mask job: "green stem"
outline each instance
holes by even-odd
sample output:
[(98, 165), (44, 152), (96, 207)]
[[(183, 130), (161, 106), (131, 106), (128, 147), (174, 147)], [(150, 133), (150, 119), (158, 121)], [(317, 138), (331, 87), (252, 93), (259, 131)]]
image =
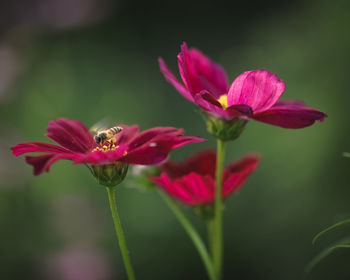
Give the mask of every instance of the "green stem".
[(213, 255), (214, 247), (213, 239), (215, 234), (214, 229), (215, 231), (215, 227), (214, 219), (212, 218), (207, 221), (208, 240), (208, 242), (210, 250), (211, 255)]
[(208, 252), (201, 238), (190, 222), (186, 217), (178, 206), (174, 201), (174, 200), (164, 193), (163, 191), (159, 190), (159, 194), (160, 194), (181, 224), (191, 239), (195, 246), (202, 260), (207, 271), (208, 276), (210, 280), (217, 280), (213, 267), (212, 261)]
[(217, 151), (216, 174), (216, 186), (215, 203), (214, 224), (215, 232), (213, 238), (213, 261), (214, 267), (218, 280), (221, 279), (223, 258), (223, 246), (222, 242), (223, 238), (222, 219), (222, 213), (223, 209), (222, 200), (222, 177), (224, 165), (225, 155), (225, 149), (226, 143), (218, 138), (217, 140)]
[(113, 187), (106, 187), (107, 190), (109, 201), (111, 211), (116, 233), (118, 239), (119, 245), (124, 263), (127, 275), (129, 280), (135, 280), (135, 277), (133, 269), (131, 263), (129, 255), (129, 251), (128, 251), (125, 238), (122, 227), (120, 221), (117, 209), (115, 197), (115, 188)]

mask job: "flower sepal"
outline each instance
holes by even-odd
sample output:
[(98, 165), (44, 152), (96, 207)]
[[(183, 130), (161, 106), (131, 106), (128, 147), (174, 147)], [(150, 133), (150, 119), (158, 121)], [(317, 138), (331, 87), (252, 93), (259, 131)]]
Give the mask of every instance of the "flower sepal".
[(205, 120), (206, 120), (207, 128), (208, 132), (211, 134), (215, 137), (223, 141), (231, 141), (237, 139), (243, 131), (248, 121), (248, 120), (237, 117), (232, 119), (233, 120), (226, 120), (215, 116), (210, 114), (207, 114)]
[(127, 173), (128, 169), (128, 164), (127, 164), (120, 162), (116, 162), (114, 163), (98, 165), (90, 165), (92, 173), (95, 177), (98, 183), (104, 186), (111, 187), (113, 187), (121, 183), (124, 179)]
[(193, 211), (195, 215), (196, 215), (204, 220), (209, 220), (213, 218), (214, 216), (214, 205), (212, 204), (200, 204), (202, 205), (197, 205), (193, 207)]

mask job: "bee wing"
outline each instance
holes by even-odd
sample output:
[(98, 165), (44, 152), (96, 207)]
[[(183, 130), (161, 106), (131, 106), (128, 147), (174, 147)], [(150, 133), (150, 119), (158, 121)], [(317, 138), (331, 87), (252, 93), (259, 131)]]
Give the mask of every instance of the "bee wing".
[(98, 132), (99, 131), (103, 130), (108, 128), (108, 122), (107, 118), (105, 118), (101, 120), (95, 124), (91, 127), (90, 128), (90, 132), (94, 135), (96, 135)]

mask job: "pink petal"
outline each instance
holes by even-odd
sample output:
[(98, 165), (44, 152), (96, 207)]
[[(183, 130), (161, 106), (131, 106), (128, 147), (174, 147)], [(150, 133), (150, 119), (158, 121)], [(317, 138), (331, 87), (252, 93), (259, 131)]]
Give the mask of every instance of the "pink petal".
[(88, 129), (85, 125), (78, 121), (65, 119), (62, 118), (55, 121), (51, 121), (48, 127), (46, 136), (62, 146), (74, 152), (85, 152), (89, 150), (96, 145), (92, 135), (91, 134)]
[(23, 143), (15, 145), (17, 146), (11, 147), (13, 154), (13, 155), (17, 156), (25, 153), (36, 152), (40, 152), (61, 153), (70, 153), (72, 152), (68, 150), (59, 146), (46, 143), (36, 142), (30, 142), (26, 143)]
[(193, 102), (193, 100), (192, 96), (188, 90), (181, 84), (171, 72), (166, 65), (162, 58), (159, 58), (158, 60), (160, 68), (161, 71), (168, 82), (172, 84), (175, 88), (177, 90), (188, 100)]
[(44, 172), (48, 172), (52, 164), (59, 160), (66, 159), (71, 159), (72, 155), (62, 154), (45, 154), (47, 155), (35, 156), (26, 156), (26, 162), (34, 167), (34, 174), (35, 176), (39, 175)]
[(233, 173), (238, 173), (248, 171), (250, 172), (255, 170), (260, 160), (261, 156), (257, 154), (249, 154), (236, 161), (231, 162), (225, 169), (224, 172), (223, 176), (223, 180), (226, 180), (227, 176), (228, 176)]
[(173, 190), (176, 195), (173, 197), (176, 198), (176, 197), (180, 200), (185, 203), (189, 205), (193, 205), (196, 204), (195, 198), (193, 196), (188, 187), (182, 178), (174, 181), (173, 182)]
[(222, 193), (223, 198), (227, 197), (231, 193), (236, 191), (243, 186), (250, 174), (255, 170), (259, 163), (260, 157), (259, 155), (249, 155), (236, 162), (231, 163), (225, 170), (223, 176), (223, 195)]
[(228, 104), (229, 106), (237, 104), (244, 104), (248, 105), (253, 109), (254, 113), (262, 112), (268, 109), (276, 103), (282, 94), (285, 89), (285, 85), (283, 81), (279, 80), (276, 75), (265, 70), (257, 70), (255, 71), (249, 71), (242, 74), (235, 79), (230, 88), (228, 94)]
[(181, 51), (178, 57), (178, 63), (181, 76), (183, 81), (190, 92), (193, 96), (203, 90), (206, 90), (213, 94), (218, 99), (222, 94), (226, 94), (228, 90), (228, 80), (226, 75), (223, 69), (217, 64), (213, 63), (210, 59), (203, 55), (200, 51), (196, 49), (192, 49), (188, 50), (186, 42), (181, 45)]
[(248, 117), (253, 114), (252, 113), (252, 109), (247, 105), (241, 104), (233, 105), (225, 109), (222, 106), (212, 95), (204, 91), (195, 96), (194, 99), (195, 99), (195, 103), (199, 105), (203, 110), (208, 112), (221, 118), (223, 118), (227, 120), (230, 120), (236, 117), (242, 116), (246, 116)]
[(276, 103), (273, 107), (268, 110), (255, 115), (253, 117), (255, 120), (278, 126), (285, 128), (289, 128), (293, 129), (302, 128), (309, 126), (315, 123), (315, 121), (323, 121), (327, 115), (321, 111), (307, 107), (303, 103), (294, 101), (285, 101)]
[(171, 149), (175, 149), (183, 146), (188, 144), (195, 143), (199, 143), (207, 141), (207, 140), (202, 138), (198, 136), (180, 136), (182, 137), (177, 137), (177, 138), (172, 140), (173, 144), (171, 145)]
[(172, 182), (170, 178), (168, 177), (166, 173), (162, 173), (160, 177), (152, 177), (151, 180), (155, 183), (159, 185), (161, 187), (172, 197), (181, 201), (186, 204), (191, 205), (193, 205), (195, 202), (193, 198), (183, 185), (182, 182), (176, 181), (178, 182)]
[(214, 63), (200, 51), (192, 47), (189, 51), (191, 59), (197, 71), (198, 76), (203, 86), (203, 88), (207, 90), (216, 96), (220, 98), (220, 95), (228, 93), (228, 79), (226, 73), (220, 65)]
[(166, 136), (162, 137), (155, 138), (145, 144), (144, 144), (136, 149), (129, 150), (127, 155), (120, 160), (124, 162), (132, 164), (149, 165), (157, 164), (165, 160), (171, 150), (179, 147), (186, 144), (193, 143), (203, 142), (204, 139), (197, 137), (183, 137), (179, 136), (174, 139), (174, 136)]
[(214, 115), (219, 117), (224, 118), (226, 117), (226, 113), (224, 109), (220, 103), (209, 93), (205, 91), (202, 91), (194, 96), (195, 103), (201, 107), (204, 111), (209, 112)]
[(130, 142), (136, 137), (139, 132), (139, 126), (136, 125), (132, 126), (120, 125), (123, 129), (117, 136), (117, 144), (125, 144)]
[(139, 147), (150, 141), (156, 137), (160, 135), (162, 136), (166, 135), (170, 133), (177, 135), (182, 135), (184, 130), (171, 127), (156, 127), (147, 130), (143, 132), (133, 139), (129, 144), (130, 149), (134, 149)]
[(216, 153), (211, 150), (205, 150), (191, 156), (185, 162), (181, 163), (177, 163), (169, 161), (164, 163), (160, 167), (161, 170), (166, 173), (172, 178), (180, 177), (190, 173), (194, 172), (201, 175), (208, 175), (208, 174), (214, 178), (215, 177), (216, 159)]
[(191, 192), (196, 204), (207, 204), (213, 202), (214, 198), (214, 188), (215, 184), (214, 179), (209, 176), (201, 176), (193, 172), (191, 172), (191, 173), (183, 177), (184, 182), (186, 185), (189, 191)]
[(168, 154), (171, 150), (182, 146), (186, 144), (192, 143), (196, 143), (206, 141), (199, 137), (188, 137), (182, 136), (184, 132), (182, 129), (178, 129), (171, 127), (157, 127), (143, 132), (132, 141), (129, 144), (128, 154), (121, 160), (124, 162), (134, 164), (148, 165), (155, 164), (159, 163), (167, 158)]

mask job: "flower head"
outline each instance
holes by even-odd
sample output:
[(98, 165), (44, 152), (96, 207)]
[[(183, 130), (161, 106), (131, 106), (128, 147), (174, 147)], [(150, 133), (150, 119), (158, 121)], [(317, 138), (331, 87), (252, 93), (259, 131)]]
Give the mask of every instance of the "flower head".
[[(215, 180), (216, 152), (209, 150), (195, 154), (182, 163), (166, 162), (160, 166), (162, 173), (157, 177), (151, 177), (151, 180), (158, 185), (172, 197), (190, 206), (196, 206), (207, 205), (213, 203), (215, 199)], [(225, 198), (232, 193), (236, 192), (244, 184), (248, 177), (256, 168), (259, 162), (260, 157), (257, 155), (247, 155), (238, 161), (230, 163), (223, 172), (223, 181), (222, 198)]]
[(186, 144), (205, 141), (199, 137), (183, 136), (184, 132), (182, 129), (178, 129), (171, 127), (156, 127), (139, 133), (139, 127), (122, 125), (122, 131), (114, 136), (113, 144), (105, 142), (98, 145), (87, 127), (79, 121), (61, 118), (50, 122), (48, 127), (46, 136), (59, 145), (37, 142), (31, 142), (18, 144), (10, 149), (15, 156), (32, 152), (41, 152), (45, 154), (37, 156), (26, 156), (26, 162), (34, 166), (34, 175), (38, 175), (44, 172), (48, 172), (52, 164), (63, 159), (70, 160), (77, 164), (85, 164), (91, 167), (93, 173), (101, 183), (106, 185), (118, 182), (124, 178), (126, 173), (128, 164), (152, 165), (160, 163), (167, 158), (168, 154), (171, 150), (182, 146)]
[(198, 50), (194, 48), (188, 49), (186, 43), (183, 43), (180, 54), (178, 56), (178, 65), (183, 84), (179, 82), (176, 78), (170, 71), (162, 59), (159, 59), (160, 68), (166, 79), (188, 100), (198, 105), (205, 111), (211, 115), (226, 121), (237, 119), (245, 120), (252, 119), (266, 123), (286, 128), (301, 128), (312, 125), (316, 121), (322, 121), (327, 115), (321, 111), (314, 109), (308, 107), (301, 102), (295, 101), (278, 101), (285, 89), (285, 84), (276, 75), (265, 70), (248, 71), (238, 76), (233, 82), (231, 86), (229, 86), (227, 75), (221, 67), (213, 62)]

